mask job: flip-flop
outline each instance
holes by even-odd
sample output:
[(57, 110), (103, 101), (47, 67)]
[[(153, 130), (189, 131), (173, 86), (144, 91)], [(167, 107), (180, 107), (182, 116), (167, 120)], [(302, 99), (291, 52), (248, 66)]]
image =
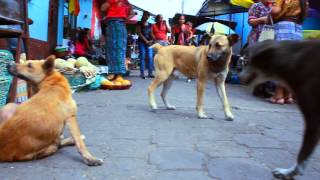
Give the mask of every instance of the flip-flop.
[(285, 99), (285, 103), (288, 104), (294, 104), (295, 102), (293, 98), (291, 97), (286, 97)]
[(276, 98), (272, 97), (268, 99), (269, 102), (273, 104), (277, 104), (284, 105), (285, 103), (285, 99), (283, 98)]

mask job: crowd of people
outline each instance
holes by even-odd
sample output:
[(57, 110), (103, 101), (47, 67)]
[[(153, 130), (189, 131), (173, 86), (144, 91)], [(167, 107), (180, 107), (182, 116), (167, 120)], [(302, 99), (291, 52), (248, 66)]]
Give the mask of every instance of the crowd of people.
[[(308, 0), (256, 0), (254, 4), (248, 9), (248, 22), (252, 29), (247, 40), (249, 48), (259, 41), (259, 38), (265, 25), (272, 24), (275, 30), (275, 40), (281, 41), (284, 40), (302, 40), (302, 23), (306, 15), (308, 4)], [(140, 66), (140, 76), (142, 79), (154, 77), (153, 59), (154, 55), (151, 45), (158, 43), (164, 46), (172, 44), (177, 45), (184, 45), (188, 46), (197, 44), (206, 45), (206, 37), (211, 38), (205, 35), (199, 43), (195, 43), (194, 38), (195, 31), (191, 22), (187, 21), (184, 15), (181, 15), (176, 23), (170, 28), (168, 24), (160, 13), (155, 18), (155, 24), (149, 23), (150, 13), (144, 10), (141, 20), (136, 24), (136, 32), (138, 36), (137, 45), (138, 43)], [(108, 79), (111, 81), (124, 81), (123, 76), (126, 72), (126, 68), (125, 64), (127, 43), (127, 35), (126, 22), (135, 15), (133, 9), (128, 0), (107, 0), (101, 6), (101, 10), (105, 16), (102, 31), (105, 36), (106, 59), (109, 67), (109, 74)], [(281, 84), (276, 84), (273, 82), (268, 82), (268, 84), (257, 86), (263, 91), (265, 87), (275, 87), (271, 95), (272, 97), (268, 99), (271, 103), (282, 104), (289, 104), (294, 103), (294, 98), (288, 89), (284, 88)], [(75, 56), (90, 56), (91, 45), (88, 36), (89, 31), (86, 28), (79, 33), (75, 46)], [(147, 77), (145, 73), (145, 68), (147, 71)], [(170, 37), (167, 36), (171, 33)]]

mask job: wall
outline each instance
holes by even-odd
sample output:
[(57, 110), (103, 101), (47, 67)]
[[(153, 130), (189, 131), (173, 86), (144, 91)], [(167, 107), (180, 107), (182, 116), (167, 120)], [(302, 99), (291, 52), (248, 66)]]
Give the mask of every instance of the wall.
[(34, 23), (33, 24), (29, 26), (30, 37), (36, 39), (44, 41), (47, 41), (48, 39), (48, 16), (49, 4), (49, 0), (30, 0), (28, 4), (28, 17), (32, 19)]
[(58, 23), (57, 38), (57, 45), (62, 45), (63, 33), (64, 17), (64, 0), (59, 0), (58, 16)]
[(310, 18), (306, 18), (303, 24), (303, 29), (306, 30), (320, 30), (320, 19), (318, 18), (312, 18), (308, 17)]
[[(80, 12), (77, 18), (77, 23), (78, 27), (87, 28), (91, 28), (91, 24), (92, 10), (92, 0), (79, 0), (80, 8)], [(87, 15), (87, 17), (86, 18), (83, 16)]]

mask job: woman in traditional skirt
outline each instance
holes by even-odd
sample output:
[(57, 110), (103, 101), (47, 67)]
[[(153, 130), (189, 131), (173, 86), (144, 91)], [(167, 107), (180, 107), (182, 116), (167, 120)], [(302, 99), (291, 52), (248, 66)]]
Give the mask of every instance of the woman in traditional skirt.
[[(305, 17), (307, 13), (308, 4), (308, 0), (277, 0), (277, 3), (272, 8), (272, 12), (271, 12), (273, 16), (276, 21), (275, 26), (275, 35), (276, 35), (275, 39), (280, 41), (285, 40), (303, 40), (302, 29), (302, 24)], [(289, 91), (282, 86), (278, 85), (275, 92), (274, 96), (269, 100), (273, 103), (280, 104), (290, 104), (294, 102), (292, 95)]]
[(127, 31), (125, 22), (134, 16), (134, 13), (132, 7), (128, 1), (129, 0), (106, 0), (104, 4), (101, 7), (101, 11), (106, 12), (106, 26), (105, 30), (106, 42), (106, 58), (109, 68), (109, 74), (108, 79), (117, 82), (123, 83), (129, 80), (124, 80), (122, 76), (126, 73), (125, 58), (126, 54), (127, 40)]

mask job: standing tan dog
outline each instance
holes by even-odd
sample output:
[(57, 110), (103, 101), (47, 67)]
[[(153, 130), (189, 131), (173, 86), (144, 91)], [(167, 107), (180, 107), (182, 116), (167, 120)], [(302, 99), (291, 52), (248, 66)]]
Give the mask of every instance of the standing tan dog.
[[(16, 161), (24, 161), (42, 158), (53, 154), (61, 147), (68, 145), (75, 144), (79, 152), (87, 165), (92, 166), (102, 165), (103, 161), (91, 155), (88, 150), (81, 136), (76, 117), (77, 111), (77, 107), (75, 101), (73, 100), (69, 84), (64, 76), (54, 70), (54, 56), (49, 56), (46, 61), (36, 60), (29, 61), (23, 64), (14, 64), (10, 65), (9, 70), (12, 74), (35, 84), (38, 88), (38, 92), (27, 101), (18, 106), (9, 104), (0, 111), (0, 161), (5, 161), (9, 162)], [(65, 125), (69, 128), (72, 138), (60, 139)]]
[(198, 118), (208, 118), (203, 109), (203, 98), (205, 86), (208, 79), (213, 79), (216, 85), (219, 96), (223, 104), (224, 112), (227, 120), (233, 120), (234, 116), (231, 112), (225, 89), (225, 81), (228, 71), (228, 67), (231, 60), (232, 50), (232, 45), (238, 41), (238, 35), (232, 35), (228, 36), (220, 35), (213, 35), (208, 46), (193, 47), (191, 46), (181, 46), (175, 45), (163, 47), (158, 44), (152, 46), (157, 52), (154, 59), (155, 62), (156, 76), (148, 88), (149, 104), (153, 110), (157, 109), (156, 102), (154, 96), (154, 91), (159, 85), (163, 84), (163, 88), (161, 94), (162, 99), (167, 109), (172, 110), (176, 108), (171, 105), (166, 98), (169, 89), (174, 78), (174, 71), (177, 70), (188, 77), (198, 78), (197, 87), (197, 104), (196, 106)]

